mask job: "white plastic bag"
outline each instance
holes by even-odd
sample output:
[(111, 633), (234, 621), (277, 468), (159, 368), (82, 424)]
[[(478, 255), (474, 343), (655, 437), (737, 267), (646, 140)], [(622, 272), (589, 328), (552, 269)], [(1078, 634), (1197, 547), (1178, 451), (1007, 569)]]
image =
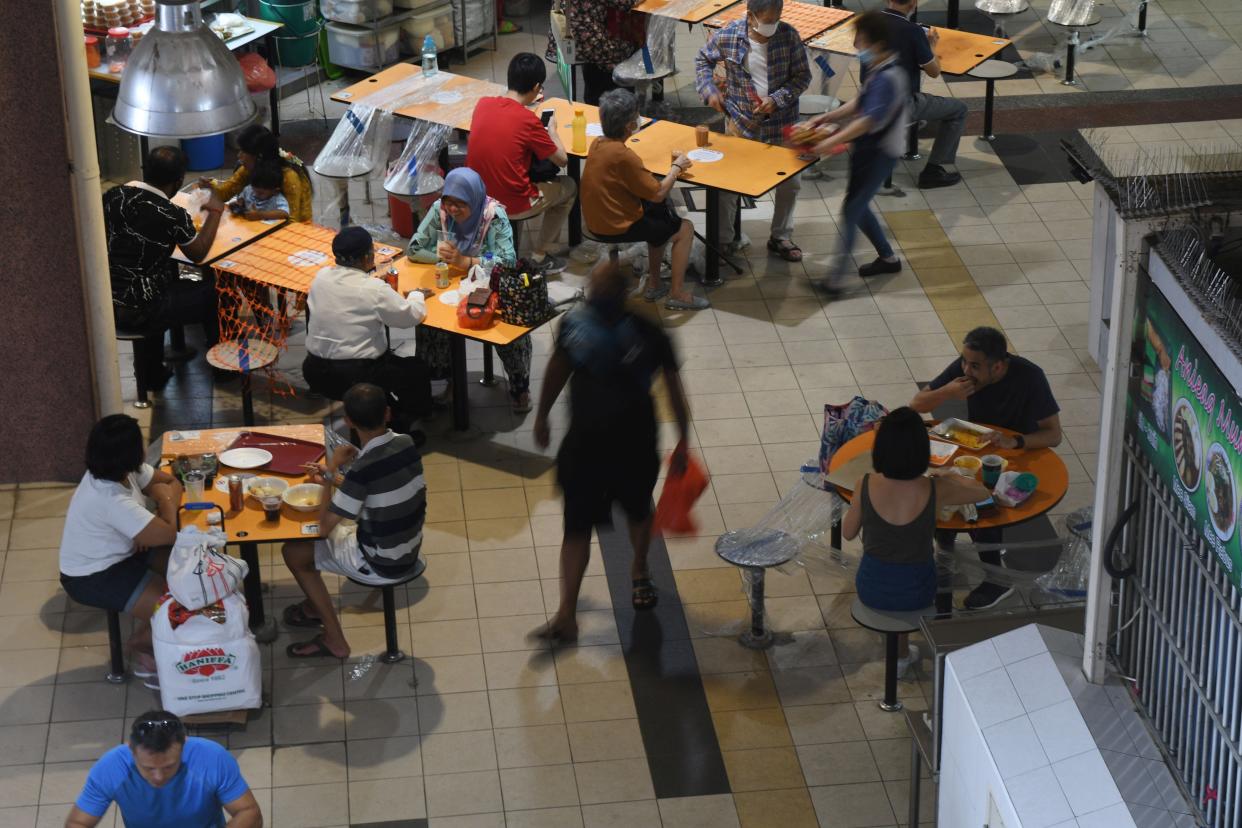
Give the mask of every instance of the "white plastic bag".
[[(1000, 504), (1007, 507), (1015, 507), (1024, 502), (1034, 491), (1038, 481), (1029, 473), (1013, 471), (1006, 471), (1001, 473), (993, 490), (993, 498)], [(1029, 483), (1029, 489), (1018, 485), (1019, 478), (1030, 478), (1024, 482)]]
[(248, 566), (244, 561), (225, 553), (226, 538), (220, 529), (201, 530), (193, 525), (180, 530), (169, 557), (167, 577), (169, 591), (180, 604), (190, 610), (195, 610), (217, 602), (239, 590), (248, 572)]
[(262, 705), (261, 663), (257, 645), (248, 628), (249, 616), (245, 602), (238, 594), (229, 595), (219, 602), (197, 610), (188, 610), (169, 594), (157, 605), (152, 618), (153, 645), (163, 707), (179, 716), (222, 711), (257, 708)]

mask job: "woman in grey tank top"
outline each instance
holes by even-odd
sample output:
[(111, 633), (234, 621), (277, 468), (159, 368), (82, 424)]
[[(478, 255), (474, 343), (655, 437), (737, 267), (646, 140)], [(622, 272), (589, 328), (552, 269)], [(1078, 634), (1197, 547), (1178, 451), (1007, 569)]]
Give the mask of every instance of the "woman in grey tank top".
[[(878, 426), (871, 459), (876, 473), (862, 476), (854, 488), (855, 495), (841, 527), (844, 538), (851, 540), (862, 534), (863, 553), (856, 577), (856, 587), (861, 603), (880, 611), (912, 611), (927, 608), (934, 602), (937, 586), (933, 541), (938, 510), (943, 507), (977, 502), (987, 498), (987, 489), (977, 481), (948, 471), (929, 478), (930, 443), (922, 416), (907, 406), (892, 411)], [(917, 648), (910, 646), (907, 664), (917, 660)]]

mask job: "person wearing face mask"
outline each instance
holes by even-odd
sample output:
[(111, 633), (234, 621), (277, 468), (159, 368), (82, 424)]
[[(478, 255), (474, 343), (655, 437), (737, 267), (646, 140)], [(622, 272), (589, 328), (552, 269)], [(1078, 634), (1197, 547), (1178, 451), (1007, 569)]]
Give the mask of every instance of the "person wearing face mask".
[(867, 11), (855, 18), (855, 46), (860, 61), (866, 69), (864, 81), (856, 98), (837, 109), (811, 119), (805, 125), (812, 128), (845, 123), (813, 147), (816, 154), (827, 155), (837, 146), (852, 143), (847, 190), (842, 209), (841, 236), (837, 263), (823, 288), (831, 295), (838, 294), (852, 258), (853, 245), (859, 230), (872, 242), (878, 255), (876, 260), (857, 269), (861, 277), (900, 272), (901, 265), (869, 204), (892, 172), (904, 149), (908, 96), (907, 81), (891, 49), (889, 27), (879, 11)]
[(564, 534), (561, 555), (561, 593), (558, 611), (539, 635), (568, 642), (577, 638), (576, 610), (579, 590), (589, 559), (592, 528), (610, 525), (614, 501), (626, 512), (634, 555), (631, 567), (633, 608), (650, 609), (658, 600), (646, 564), (652, 524), (651, 501), (659, 470), (658, 433), (652, 387), (657, 375), (662, 377), (680, 437), (670, 460), (670, 475), (685, 471), (689, 415), (671, 341), (661, 328), (626, 309), (627, 281), (616, 263), (604, 258), (591, 272), (587, 301), (564, 316), (556, 336), (556, 346), (548, 364), (534, 428), (536, 443), (545, 449), (550, 443), (549, 412), (567, 382), (570, 386), (570, 424), (557, 455), (557, 479), (564, 495)]
[[(783, 129), (797, 121), (799, 97), (810, 85), (811, 75), (805, 49), (795, 27), (780, 21), (784, 0), (747, 0), (747, 16), (723, 27), (712, 36), (696, 57), (696, 88), (703, 101), (726, 116), (726, 130), (728, 134), (779, 145), (784, 139)], [(775, 189), (768, 250), (787, 261), (802, 261), (802, 251), (791, 240), (794, 208), (801, 185), (800, 177), (795, 174)], [(732, 240), (738, 197), (726, 195), (721, 197), (720, 245), (725, 248)], [(724, 70), (723, 92), (717, 85), (716, 71), (719, 66)]]

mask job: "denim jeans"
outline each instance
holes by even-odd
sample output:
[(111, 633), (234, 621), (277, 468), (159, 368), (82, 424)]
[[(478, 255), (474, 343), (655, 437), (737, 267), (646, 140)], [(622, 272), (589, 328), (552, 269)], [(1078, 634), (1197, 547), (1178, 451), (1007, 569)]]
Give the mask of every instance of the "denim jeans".
[(859, 229), (870, 240), (880, 258), (892, 257), (894, 253), (877, 218), (870, 208), (871, 201), (895, 168), (896, 159), (870, 148), (856, 148), (851, 156), (849, 177), (845, 200), (842, 207), (841, 242), (836, 270), (830, 280), (831, 285), (837, 286), (851, 267), (853, 246)]
[(955, 163), (958, 147), (966, 125), (967, 107), (961, 100), (920, 93), (913, 95), (913, 104), (910, 116), (913, 121), (939, 122), (931, 152), (928, 158), (928, 164), (942, 166)]

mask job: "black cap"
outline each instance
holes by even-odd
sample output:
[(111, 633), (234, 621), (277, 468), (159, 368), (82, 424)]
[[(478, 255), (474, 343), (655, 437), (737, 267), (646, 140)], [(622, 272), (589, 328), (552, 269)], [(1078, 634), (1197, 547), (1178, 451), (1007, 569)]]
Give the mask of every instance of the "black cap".
[(332, 246), (333, 254), (337, 259), (356, 260), (372, 250), (373, 240), (369, 232), (361, 226), (351, 226), (342, 230), (335, 236)]

